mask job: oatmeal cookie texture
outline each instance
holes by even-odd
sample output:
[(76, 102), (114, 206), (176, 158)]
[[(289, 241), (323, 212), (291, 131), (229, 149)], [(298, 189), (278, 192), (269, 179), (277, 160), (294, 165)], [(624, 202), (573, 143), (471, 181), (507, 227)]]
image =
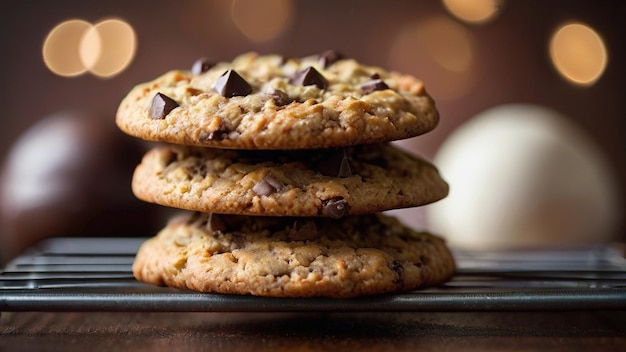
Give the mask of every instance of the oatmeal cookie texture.
[(261, 55), (249, 53), (236, 58), (231, 62), (212, 63), (203, 59), (196, 62), (189, 71), (171, 71), (152, 81), (138, 85), (123, 99), (116, 116), (117, 126), (127, 134), (143, 139), (177, 144), (237, 149), (311, 149), (383, 142), (413, 137), (430, 131), (436, 127), (439, 117), (434, 102), (426, 92), (421, 81), (413, 77), (362, 64), (352, 59), (343, 59), (333, 52), (304, 58), (289, 58), (278, 55)]
[(438, 201), (448, 195), (448, 186), (434, 165), (393, 145), (391, 141), (418, 136), (437, 127), (439, 116), (434, 103), (421, 82), (414, 77), (363, 64), (330, 51), (302, 58), (246, 53), (229, 62), (196, 61), (188, 70), (172, 71), (132, 89), (119, 105), (115, 123), (128, 135), (155, 142), (136, 168), (132, 180), (132, 190), (139, 199), (183, 211), (155, 236), (146, 240), (137, 253), (132, 272), (139, 281), (201, 292), (279, 297), (322, 297), (341, 298), (409, 291), (446, 282), (456, 270), (453, 258), (441, 237), (413, 230), (382, 212), (393, 209), (415, 207)]
[(342, 298), (391, 292), (409, 291), (420, 287), (441, 283), (449, 279), (455, 270), (454, 260), (442, 240), (428, 233), (416, 232), (402, 225), (393, 218), (378, 214), (345, 217), (340, 220), (324, 218), (254, 217), (200, 213), (190, 213), (173, 219), (158, 235), (145, 242), (139, 250), (133, 268), (133, 273), (139, 280), (154, 284), (206, 292), (282, 297), (331, 297)]
[(144, 156), (133, 177), (132, 187), (136, 196), (142, 200), (166, 206), (196, 211), (235, 214), (285, 216), (321, 216), (338, 218), (350, 214), (366, 214), (393, 209), (418, 206), (438, 201), (448, 194), (448, 186), (442, 179), (434, 166), (389, 144), (376, 145), (366, 145), (328, 150), (270, 151), (251, 151), (177, 146), (173, 145), (155, 147)]

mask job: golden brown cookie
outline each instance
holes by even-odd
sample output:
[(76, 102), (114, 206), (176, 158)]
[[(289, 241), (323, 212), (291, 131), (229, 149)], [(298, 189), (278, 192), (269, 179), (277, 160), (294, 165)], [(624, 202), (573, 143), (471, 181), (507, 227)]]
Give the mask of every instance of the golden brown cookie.
[(318, 216), (339, 218), (346, 215), (367, 214), (392, 209), (419, 206), (439, 200), (447, 195), (448, 187), (432, 164), (387, 143), (334, 149), (282, 151), (274, 150), (231, 150), (167, 145), (155, 147), (146, 154), (134, 174), (132, 182), (133, 191), (137, 197), (145, 201), (176, 208), (205, 212), (270, 216)]
[(411, 76), (387, 71), (379, 67), (367, 66), (350, 59), (340, 59), (334, 52), (300, 59), (274, 55), (260, 55), (249, 53), (236, 58), (231, 62), (212, 63), (198, 62), (191, 71), (171, 71), (152, 81), (137, 86), (123, 99), (116, 116), (117, 125), (126, 133), (143, 139), (177, 144), (239, 149), (311, 149), (383, 142), (416, 136), (434, 129), (438, 122), (438, 114), (433, 101), (426, 92), (421, 81)]
[(138, 280), (153, 284), (206, 292), (281, 297), (346, 297), (408, 291), (445, 282), (453, 275), (455, 268), (453, 257), (442, 239), (427, 233), (416, 232), (402, 225), (394, 218), (380, 214), (346, 217), (339, 220), (324, 218), (257, 217), (196, 213), (190, 213), (172, 220), (156, 237), (148, 239), (139, 250), (133, 266), (133, 273)]

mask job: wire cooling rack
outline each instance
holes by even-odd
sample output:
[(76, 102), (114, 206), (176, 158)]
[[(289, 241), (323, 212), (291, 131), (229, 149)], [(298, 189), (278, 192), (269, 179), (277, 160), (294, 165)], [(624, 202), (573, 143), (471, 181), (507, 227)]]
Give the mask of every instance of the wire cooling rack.
[(396, 311), (469, 311), (626, 310), (626, 259), (618, 246), (599, 246), (533, 251), (453, 251), (458, 265), (458, 271), (451, 281), (441, 286), (399, 294), (374, 296), (351, 299), (297, 298), (269, 298), (249, 296), (210, 294), (153, 286), (136, 281), (132, 276), (131, 267), (134, 256), (144, 238), (53, 238), (32, 247), (6, 266), (0, 274), (0, 311), (165, 311), (244, 312), (290, 312), (351, 311), (355, 312)]

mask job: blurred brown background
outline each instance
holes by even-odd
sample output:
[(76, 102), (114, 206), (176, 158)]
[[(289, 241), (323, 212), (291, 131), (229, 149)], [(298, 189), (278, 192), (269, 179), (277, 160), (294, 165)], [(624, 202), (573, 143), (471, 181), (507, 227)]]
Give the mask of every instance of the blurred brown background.
[[(438, 130), (410, 142), (411, 148), (428, 158), (433, 158), (440, 144), (453, 129), (472, 116), (490, 107), (511, 102), (534, 103), (554, 109), (569, 117), (589, 134), (607, 156), (622, 185), (626, 175), (626, 100), (623, 96), (626, 65), (626, 51), (623, 33), (626, 4), (622, 2), (569, 0), (547, 1), (501, 1), (497, 15), (485, 24), (470, 24), (452, 16), (441, 1), (382, 1), (273, 1), (266, 4), (287, 4), (288, 21), (274, 38), (259, 42), (246, 36), (231, 17), (231, 0), (127, 1), (116, 0), (96, 3), (74, 0), (55, 1), (5, 1), (0, 12), (0, 40), (2, 44), (0, 94), (2, 125), (0, 132), (0, 154), (3, 159), (20, 134), (37, 121), (51, 114), (72, 109), (89, 112), (95, 124), (112, 127), (118, 103), (134, 84), (151, 79), (173, 68), (189, 68), (198, 57), (205, 56), (218, 60), (229, 60), (240, 53), (249, 51), (276, 52), (291, 56), (304, 56), (332, 48), (366, 63), (410, 73), (424, 80), (428, 90), (437, 102), (442, 119)], [(77, 17), (93, 23), (112, 17), (121, 19), (132, 25), (137, 37), (137, 52), (131, 63), (123, 72), (110, 78), (101, 78), (88, 74), (70, 78), (54, 75), (42, 61), (42, 46), (49, 31), (63, 21)], [(588, 88), (572, 84), (560, 76), (551, 63), (547, 48), (551, 34), (561, 24), (572, 20), (586, 23), (602, 35), (608, 51), (608, 66), (597, 82)], [(472, 57), (460, 70), (446, 68), (434, 61), (416, 38), (426, 31), (424, 24), (444, 23), (462, 31), (471, 44)], [(251, 21), (260, 12), (248, 13), (239, 9), (239, 21)], [(41, 153), (52, 153), (56, 146), (50, 145)]]

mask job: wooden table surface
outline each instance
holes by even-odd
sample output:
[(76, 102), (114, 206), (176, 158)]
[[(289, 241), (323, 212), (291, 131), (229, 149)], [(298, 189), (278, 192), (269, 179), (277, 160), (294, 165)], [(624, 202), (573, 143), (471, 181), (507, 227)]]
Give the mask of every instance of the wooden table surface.
[(325, 351), (332, 350), (387, 351), (483, 351), (487, 350), (546, 351), (626, 351), (626, 311), (571, 312), (513, 312), (333, 313), (190, 313), (102, 312), (98, 313), (58, 312), (4, 312), (0, 317), (0, 351), (99, 351), (103, 350), (162, 351), (226, 350), (245, 351)]

